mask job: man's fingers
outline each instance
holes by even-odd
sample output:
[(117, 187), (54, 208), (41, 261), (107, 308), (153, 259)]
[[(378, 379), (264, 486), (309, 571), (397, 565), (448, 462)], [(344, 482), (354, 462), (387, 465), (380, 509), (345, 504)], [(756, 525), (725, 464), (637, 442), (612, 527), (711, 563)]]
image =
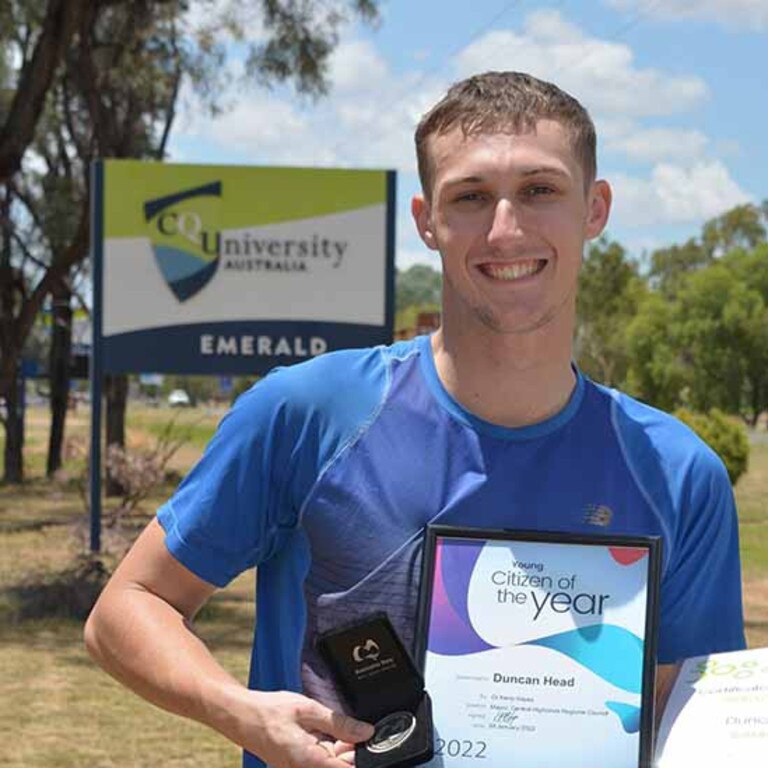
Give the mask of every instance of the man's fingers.
[(338, 712), (332, 710), (316, 702), (312, 703), (303, 714), (302, 725), (311, 730), (319, 731), (343, 742), (348, 742), (352, 744), (369, 739), (373, 736), (374, 730), (373, 726)]
[(345, 753), (350, 752), (354, 752), (355, 745), (353, 743), (342, 741), (336, 741), (333, 745), (333, 750), (335, 755), (340, 756)]
[(334, 742), (318, 739), (314, 746), (314, 752), (320, 751), (323, 753), (319, 756), (319, 764), (313, 761), (312, 765), (321, 765), (325, 768), (341, 768), (341, 765), (354, 764), (354, 751), (350, 751), (350, 745), (344, 744), (344, 752), (339, 754), (336, 747), (343, 742)]

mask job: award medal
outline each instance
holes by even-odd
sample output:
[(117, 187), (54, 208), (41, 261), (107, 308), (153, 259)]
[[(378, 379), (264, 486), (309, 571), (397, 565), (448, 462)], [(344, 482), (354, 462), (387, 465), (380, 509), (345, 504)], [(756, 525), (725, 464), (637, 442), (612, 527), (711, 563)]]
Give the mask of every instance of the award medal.
[(390, 714), (377, 723), (374, 735), (366, 744), (366, 749), (375, 754), (385, 753), (398, 748), (408, 740), (416, 728), (416, 719), (412, 713), (403, 711)]

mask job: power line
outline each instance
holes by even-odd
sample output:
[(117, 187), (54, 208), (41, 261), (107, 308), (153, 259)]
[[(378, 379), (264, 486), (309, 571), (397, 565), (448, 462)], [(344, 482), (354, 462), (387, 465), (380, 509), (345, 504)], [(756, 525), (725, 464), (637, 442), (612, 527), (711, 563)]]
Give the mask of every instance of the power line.
[[(614, 41), (622, 37), (629, 31), (639, 24), (642, 20), (662, 2), (662, 0), (650, 0), (652, 1), (640, 8), (629, 20), (625, 22), (604, 39)], [(594, 48), (579, 61), (582, 63), (590, 59), (597, 52)], [(554, 72), (554, 75), (562, 71), (564, 65), (560, 65)]]
[[(412, 89), (420, 84), (428, 77), (442, 70), (453, 57), (488, 31), (512, 9), (524, 4), (527, 0), (512, 0), (508, 2), (487, 21), (477, 29), (464, 41), (450, 50), (436, 64), (420, 73), (415, 80), (411, 82), (404, 88), (389, 102), (382, 107), (381, 112), (386, 113), (399, 105)], [(344, 145), (344, 141), (339, 141), (330, 150), (334, 154)], [(562, 0), (561, 4), (567, 1)]]
[[(527, 0), (511, 0), (460, 43), (449, 50), (437, 63), (423, 71), (391, 100), (381, 107), (379, 112), (385, 114), (391, 111), (402, 103), (403, 99), (416, 87), (429, 77), (444, 69), (453, 58), (486, 33), (512, 10), (522, 6)], [(632, 16), (604, 38), (604, 40), (616, 40), (624, 36), (646, 18), (664, 0), (652, 0), (638, 9)], [(342, 138), (331, 147), (331, 151), (334, 155), (344, 146), (345, 142)], [(579, 61), (583, 63), (598, 52), (594, 48)], [(563, 71), (566, 64), (562, 64), (552, 72), (554, 76)], [(560, 8), (566, 4), (567, 0), (562, 0), (551, 8)], [(373, 128), (372, 121), (367, 124)], [(698, 0), (690, 0), (692, 4)]]

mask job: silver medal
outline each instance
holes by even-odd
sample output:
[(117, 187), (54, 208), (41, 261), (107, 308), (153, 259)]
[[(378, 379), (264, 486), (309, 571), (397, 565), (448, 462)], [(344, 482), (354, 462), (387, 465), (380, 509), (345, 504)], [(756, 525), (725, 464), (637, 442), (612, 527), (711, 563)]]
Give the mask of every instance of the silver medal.
[(378, 722), (375, 727), (375, 732), (373, 736), (366, 744), (367, 751), (378, 754), (388, 752), (401, 746), (414, 732), (416, 725), (416, 719), (411, 712), (401, 711), (389, 715)]

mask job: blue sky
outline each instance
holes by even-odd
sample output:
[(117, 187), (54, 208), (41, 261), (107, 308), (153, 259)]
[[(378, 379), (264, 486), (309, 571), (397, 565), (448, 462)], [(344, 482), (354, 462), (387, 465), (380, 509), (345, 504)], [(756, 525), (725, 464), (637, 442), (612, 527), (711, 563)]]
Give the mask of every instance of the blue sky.
[[(413, 128), (421, 115), (457, 78), (488, 69), (517, 69), (553, 81), (580, 99), (592, 114), (598, 130), (600, 175), (613, 183), (614, 208), (607, 232), (639, 259), (645, 251), (699, 234), (702, 222), (737, 204), (768, 199), (768, 0), (474, 0), (470, 4), (436, 0), (390, 0), (381, 4), (381, 21), (374, 30), (358, 24), (345, 29), (331, 63), (331, 95), (315, 104), (301, 100), (285, 88), (270, 92), (240, 88), (227, 95), (229, 108), (214, 120), (187, 99), (170, 144), (170, 161), (207, 163), (395, 168), (398, 174), (397, 263), (400, 268), (423, 262), (439, 268), (439, 259), (419, 242), (409, 216), (410, 198), (419, 190), (412, 147)], [(256, 39), (262, 32), (252, 22), (248, 33)]]

